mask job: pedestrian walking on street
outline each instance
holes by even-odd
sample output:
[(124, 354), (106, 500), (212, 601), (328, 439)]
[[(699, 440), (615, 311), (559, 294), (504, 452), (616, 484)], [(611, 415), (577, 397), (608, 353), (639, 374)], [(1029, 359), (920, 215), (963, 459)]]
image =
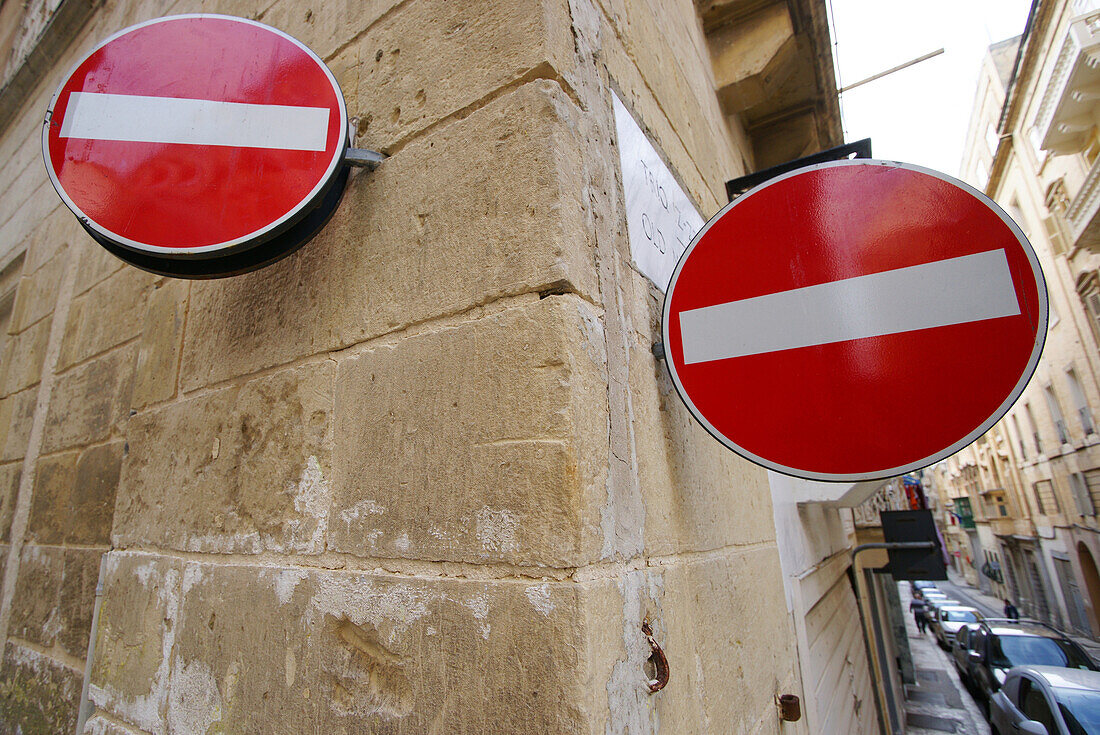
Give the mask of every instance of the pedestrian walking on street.
[(1019, 613), (1017, 608), (1012, 604), (1010, 600), (1006, 598), (1004, 601), (1004, 613), (1005, 617), (1014, 620), (1019, 620)]
[(927, 605), (921, 593), (917, 592), (914, 596), (910, 604), (910, 609), (913, 613), (915, 622), (919, 632), (923, 635), (927, 626)]

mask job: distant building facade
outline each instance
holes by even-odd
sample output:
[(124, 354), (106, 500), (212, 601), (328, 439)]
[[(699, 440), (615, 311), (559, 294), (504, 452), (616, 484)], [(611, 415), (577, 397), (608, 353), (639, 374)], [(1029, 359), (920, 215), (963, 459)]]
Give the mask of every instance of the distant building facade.
[[(891, 646), (869, 655), (858, 621), (869, 597), (851, 571), (851, 512), (787, 501), (777, 514), (767, 473), (726, 451), (689, 417), (652, 349), (660, 334), (661, 291), (632, 257), (615, 98), (704, 219), (726, 203), (724, 181), (842, 142), (824, 0), (508, 0), (315, 3), (293, 0), (211, 3), (198, 0), (33, 0), (0, 4), (0, 571), (0, 732), (73, 733), (84, 701), (88, 733), (310, 732), (497, 733), (873, 733), (901, 689)], [(330, 224), (297, 254), (255, 273), (217, 281), (169, 280), (123, 265), (91, 240), (53, 192), (39, 158), (43, 113), (62, 76), (99, 41), (127, 26), (158, 16), (216, 10), (256, 19), (299, 38), (330, 66), (358, 123), (358, 144), (390, 156), (376, 171), (355, 173)], [(640, 627), (647, 619), (672, 668), (669, 689), (650, 695), (653, 651)], [(775, 697), (792, 692), (804, 701), (802, 721), (781, 723)]]
[(1050, 305), (1050, 322), (1043, 358), (1027, 389), (1004, 419), (984, 437), (932, 471), (950, 516), (946, 528), (960, 570), (991, 593), (1014, 599), (1022, 612), (1085, 635), (1100, 636), (1100, 577), (1096, 571), (1100, 552), (1100, 438), (1096, 423), (1100, 410), (1100, 132), (1100, 97), (1094, 92), (1100, 80), (1100, 4), (1092, 0), (1036, 1), (1023, 36), (993, 45), (983, 64), (962, 167), (962, 178), (985, 190), (1023, 229), (1034, 246), (1046, 276)]

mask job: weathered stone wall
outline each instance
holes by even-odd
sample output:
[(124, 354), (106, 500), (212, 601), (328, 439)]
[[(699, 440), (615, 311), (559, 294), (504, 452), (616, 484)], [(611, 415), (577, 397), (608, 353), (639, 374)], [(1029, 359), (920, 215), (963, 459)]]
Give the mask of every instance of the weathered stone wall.
[[(617, 89), (707, 217), (723, 202), (723, 183), (753, 157), (732, 135), (718, 103), (703, 29), (689, 0), (380, 0), (352, 3), (106, 1), (1, 133), (0, 282), (15, 288), (0, 367), (0, 485), (5, 563), (0, 608), (0, 732), (70, 732), (75, 725), (100, 557), (109, 550), (91, 681), (93, 733), (796, 732), (778, 721), (773, 696), (801, 690), (764, 473), (731, 455), (691, 420), (650, 348), (659, 337), (660, 293), (630, 265), (610, 96)], [(391, 155), (376, 172), (355, 174), (330, 225), (298, 254), (251, 275), (203, 283), (162, 279), (124, 266), (88, 239), (47, 183), (38, 152), (41, 115), (62, 74), (96, 42), (127, 25), (159, 15), (200, 11), (251, 16), (297, 36), (330, 64), (359, 123), (359, 144)], [(669, 656), (673, 681), (662, 694), (648, 695), (641, 621), (648, 616)]]

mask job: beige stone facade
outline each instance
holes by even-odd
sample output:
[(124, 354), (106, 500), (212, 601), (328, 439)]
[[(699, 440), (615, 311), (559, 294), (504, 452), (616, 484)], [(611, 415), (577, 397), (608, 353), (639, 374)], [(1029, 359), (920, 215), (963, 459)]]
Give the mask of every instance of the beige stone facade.
[[(0, 732), (74, 732), (84, 683), (89, 691), (88, 734), (179, 733), (806, 733), (808, 723), (780, 723), (775, 696), (827, 697), (802, 681), (797, 637), (786, 602), (767, 476), (714, 442), (688, 415), (651, 347), (659, 338), (661, 294), (631, 263), (611, 97), (616, 91), (705, 218), (725, 203), (725, 180), (841, 141), (824, 3), (657, 0), (375, 0), (359, 3), (174, 0), (61, 0), (0, 6), (0, 162), (0, 316), (4, 321), (0, 374), (0, 640)], [(174, 281), (127, 267), (90, 240), (53, 191), (40, 162), (40, 129), (47, 102), (66, 70), (101, 39), (137, 21), (183, 12), (220, 12), (254, 18), (298, 37), (330, 65), (358, 122), (358, 144), (390, 156), (375, 172), (355, 172), (332, 222), (297, 254), (253, 274), (215, 281)], [(670, 687), (650, 696), (646, 617), (671, 662)], [(870, 705), (847, 720), (863, 731), (876, 715)], [(93, 638), (97, 582), (103, 582)]]
[[(1094, 418), (1100, 408), (1099, 302), (1095, 299), (1100, 252), (1096, 245), (1097, 127), (1099, 108), (1088, 91), (1096, 80), (1093, 60), (1100, 47), (1100, 4), (1088, 0), (1036, 2), (1024, 36), (993, 45), (985, 61), (972, 116), (962, 176), (987, 191), (1023, 229), (1036, 250), (1046, 277), (1051, 319), (1041, 364), (1024, 393), (1006, 417), (986, 436), (937, 469), (944, 500), (956, 514), (945, 518), (960, 570), (994, 595), (1012, 597), (1023, 612), (1083, 635), (1099, 636), (1100, 582), (1095, 561), (1100, 553), (1100, 439)], [(972, 528), (961, 522), (965, 515), (973, 518)]]

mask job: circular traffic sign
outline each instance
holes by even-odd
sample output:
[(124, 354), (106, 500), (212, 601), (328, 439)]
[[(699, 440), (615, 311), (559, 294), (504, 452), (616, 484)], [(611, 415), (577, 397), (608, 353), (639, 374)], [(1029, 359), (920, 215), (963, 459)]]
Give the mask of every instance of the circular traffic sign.
[(1036, 367), (1045, 338), (1048, 312), (1045, 283), (1036, 255), (1019, 227), (989, 198), (962, 182), (918, 166), (885, 161), (849, 160), (811, 166), (776, 177), (742, 195), (712, 218), (691, 242), (674, 271), (666, 296), (662, 329), (669, 371), (680, 396), (703, 426), (730, 449), (767, 468), (806, 479), (840, 481), (879, 479), (915, 470), (949, 456), (979, 437), (1004, 415), (1023, 390)]
[[(43, 130), (43, 153), (50, 178), (62, 199), (96, 240), (138, 265), (198, 277), (264, 264), (303, 243), (294, 228), (332, 198), (329, 190), (346, 179), (344, 156), (349, 141), (346, 108), (338, 84), (324, 63), (307, 47), (281, 31), (250, 20), (222, 15), (180, 15), (153, 20), (119, 31), (90, 52), (65, 79), (50, 102)], [(264, 252), (244, 254), (267, 242)], [(231, 257), (233, 265), (214, 262)]]

